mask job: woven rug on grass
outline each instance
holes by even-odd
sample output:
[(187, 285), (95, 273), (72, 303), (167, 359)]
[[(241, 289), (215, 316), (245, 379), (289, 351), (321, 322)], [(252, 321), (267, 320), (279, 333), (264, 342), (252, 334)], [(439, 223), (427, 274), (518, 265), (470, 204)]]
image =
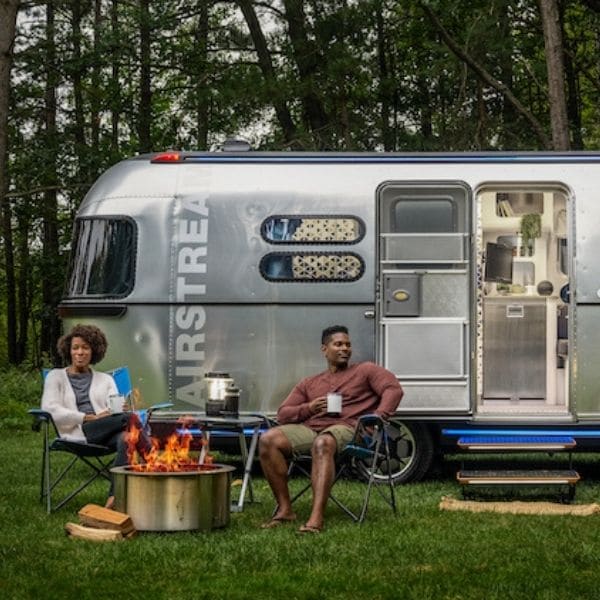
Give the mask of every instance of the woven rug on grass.
[(600, 505), (595, 503), (582, 505), (572, 505), (541, 501), (540, 502), (534, 501), (530, 502), (516, 501), (497, 502), (491, 501), (469, 501), (456, 499), (450, 496), (444, 496), (440, 502), (439, 506), (440, 510), (480, 512), (489, 512), (515, 514), (556, 515), (566, 515), (589, 516), (600, 512)]

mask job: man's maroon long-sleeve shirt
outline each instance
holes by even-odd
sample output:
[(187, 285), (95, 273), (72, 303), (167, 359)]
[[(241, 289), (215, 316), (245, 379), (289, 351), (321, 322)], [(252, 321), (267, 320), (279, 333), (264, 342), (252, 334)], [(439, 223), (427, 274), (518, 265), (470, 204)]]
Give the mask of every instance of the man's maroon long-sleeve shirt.
[[(388, 418), (394, 413), (403, 395), (403, 391), (395, 376), (388, 370), (371, 362), (351, 364), (346, 368), (332, 373), (328, 370), (300, 381), (292, 390), (279, 409), (277, 415), (278, 424), (301, 423), (316, 431), (320, 431), (329, 426), (342, 423), (354, 428), (359, 417), (366, 414), (374, 414)], [(331, 392), (342, 393), (342, 415), (317, 414), (312, 416), (309, 409), (309, 403), (316, 398), (324, 396)]]

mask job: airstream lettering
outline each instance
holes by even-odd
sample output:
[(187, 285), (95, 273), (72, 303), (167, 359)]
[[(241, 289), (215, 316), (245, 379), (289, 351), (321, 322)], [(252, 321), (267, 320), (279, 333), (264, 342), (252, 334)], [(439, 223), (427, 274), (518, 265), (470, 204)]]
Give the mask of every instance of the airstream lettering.
[(127, 363), (146, 403), (171, 400), (179, 410), (202, 410), (200, 391), (206, 371), (227, 371), (241, 389), (240, 411), (273, 414), (298, 378), (322, 369), (321, 355), (314, 350), (323, 326), (345, 323), (352, 333), (355, 360), (375, 360), (396, 374), (406, 393), (394, 419), (395, 480), (417, 479), (428, 470), (435, 452), (453, 444), (443, 430), (570, 432), (579, 447), (600, 451), (600, 249), (598, 188), (600, 184), (600, 153), (361, 154), (224, 151), (137, 157), (117, 164), (100, 178), (81, 204), (75, 223), (70, 276), (60, 311), (67, 323), (85, 320), (99, 324), (108, 334), (112, 344), (100, 369)]
[(175, 396), (177, 400), (199, 405), (201, 400), (197, 380), (198, 371), (205, 362), (205, 335), (202, 331), (206, 321), (206, 312), (202, 306), (189, 304), (206, 295), (206, 285), (203, 280), (207, 271), (208, 211), (205, 196), (198, 199), (184, 199), (182, 203), (182, 215), (178, 224), (176, 279), (176, 302), (185, 304), (176, 308), (174, 314), (175, 331), (172, 337), (175, 341), (175, 367), (176, 387)]

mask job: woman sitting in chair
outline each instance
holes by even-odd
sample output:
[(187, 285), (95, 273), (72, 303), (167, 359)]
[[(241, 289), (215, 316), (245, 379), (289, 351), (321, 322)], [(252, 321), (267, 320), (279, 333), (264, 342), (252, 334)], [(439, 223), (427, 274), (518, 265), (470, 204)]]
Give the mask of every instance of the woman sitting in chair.
[[(52, 369), (45, 378), (42, 400), (42, 409), (50, 413), (62, 437), (105, 446), (116, 452), (114, 466), (121, 466), (127, 464), (127, 447), (125, 433), (130, 424), (142, 428), (135, 413), (123, 413), (111, 414), (109, 396), (119, 393), (111, 375), (93, 370), (90, 366), (100, 361), (104, 356), (108, 345), (106, 337), (100, 329), (91, 325), (76, 325), (70, 332), (59, 339), (57, 346), (60, 355), (69, 366), (63, 369)], [(137, 451), (146, 452), (151, 449), (150, 440), (144, 435), (140, 435)], [(113, 484), (111, 484), (106, 506), (112, 508), (114, 503)]]

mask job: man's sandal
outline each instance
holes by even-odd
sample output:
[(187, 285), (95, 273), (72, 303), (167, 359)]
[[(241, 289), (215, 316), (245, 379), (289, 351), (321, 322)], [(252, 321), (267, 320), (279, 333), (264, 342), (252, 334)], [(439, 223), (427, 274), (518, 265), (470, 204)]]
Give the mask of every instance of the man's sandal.
[(293, 522), (297, 519), (293, 518), (274, 517), (261, 525), (261, 529), (273, 529)]
[(322, 532), (322, 527), (313, 526), (305, 524), (298, 529), (298, 533), (303, 534), (318, 534)]

